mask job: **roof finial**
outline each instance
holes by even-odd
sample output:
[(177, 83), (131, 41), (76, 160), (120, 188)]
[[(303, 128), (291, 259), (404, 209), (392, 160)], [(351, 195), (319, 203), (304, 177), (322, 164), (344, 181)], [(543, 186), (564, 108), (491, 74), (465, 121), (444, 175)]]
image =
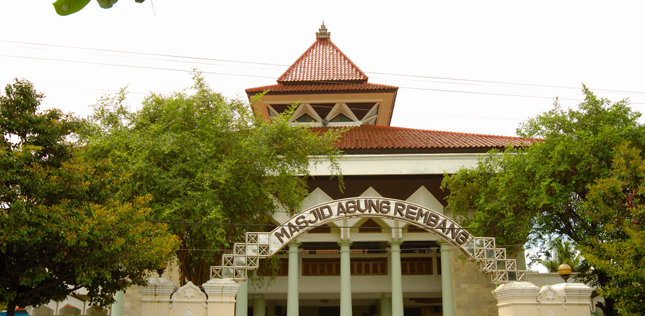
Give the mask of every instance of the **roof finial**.
[(324, 18), (321, 26), (319, 30), (320, 31), (316, 33), (316, 38), (319, 39), (329, 39), (330, 37), (330, 32), (328, 32), (326, 27), (324, 23)]

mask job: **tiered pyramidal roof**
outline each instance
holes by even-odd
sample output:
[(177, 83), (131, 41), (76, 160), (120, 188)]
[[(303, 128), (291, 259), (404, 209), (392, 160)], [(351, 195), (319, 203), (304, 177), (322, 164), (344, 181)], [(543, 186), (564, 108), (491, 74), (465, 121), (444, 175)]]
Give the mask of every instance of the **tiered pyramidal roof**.
[(330, 34), (323, 22), (316, 36), (316, 41), (281, 75), (277, 80), (278, 84), (246, 89), (247, 94), (259, 93), (264, 91), (277, 92), (301, 92), (324, 91), (357, 91), (380, 90), (394, 90), (399, 88), (393, 86), (368, 83), (368, 76), (341, 51), (330, 39)]
[[(304, 122), (313, 127), (315, 132), (323, 133), (329, 129), (341, 126), (350, 127), (336, 144), (338, 148), (348, 152), (425, 152), (446, 151), (484, 152), (492, 148), (503, 148), (507, 146), (527, 146), (536, 140), (505, 136), (498, 136), (395, 127), (390, 126), (398, 87), (379, 84), (368, 83), (368, 76), (355, 64), (331, 41), (329, 32), (323, 22), (316, 36), (316, 40), (277, 80), (278, 84), (246, 89), (250, 99), (256, 94), (267, 91), (260, 101), (254, 103), (254, 110), (259, 112), (265, 119), (270, 119), (272, 111), (279, 113), (290, 104), (300, 103), (297, 113), (309, 113), (309, 119), (297, 121)], [(345, 116), (351, 122), (335, 121), (332, 116), (347, 112), (358, 111), (363, 115), (352, 118)], [(293, 117), (294, 122), (299, 118)]]
[(323, 23), (319, 31), (316, 35), (316, 41), (277, 79), (278, 83), (307, 82), (316, 82), (314, 83), (329, 82), (337, 83), (344, 82), (362, 83), (368, 81), (368, 76), (359, 69), (330, 39), (330, 34)]

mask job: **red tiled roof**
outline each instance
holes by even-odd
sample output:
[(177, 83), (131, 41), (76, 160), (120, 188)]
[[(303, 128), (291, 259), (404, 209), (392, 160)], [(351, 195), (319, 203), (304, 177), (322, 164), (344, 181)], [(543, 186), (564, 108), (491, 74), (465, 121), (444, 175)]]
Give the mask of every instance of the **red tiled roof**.
[(353, 81), (366, 82), (368, 78), (340, 49), (327, 38), (319, 38), (277, 79), (278, 83), (299, 82), (332, 81)]
[[(420, 149), (443, 148), (485, 148), (494, 147), (503, 148), (510, 144), (514, 146), (529, 145), (536, 140), (513, 137), (439, 131), (403, 128), (399, 127), (381, 126), (364, 125), (351, 128), (342, 135), (340, 140), (336, 143), (336, 147), (343, 150), (354, 149)], [(314, 127), (313, 130), (318, 133), (322, 133), (333, 127)]]
[(261, 93), (268, 90), (271, 92), (302, 92), (335, 91), (360, 91), (383, 90), (397, 90), (399, 87), (380, 84), (376, 84), (364, 82), (365, 83), (312, 83), (290, 84), (282, 84), (270, 85), (246, 89), (247, 94)]

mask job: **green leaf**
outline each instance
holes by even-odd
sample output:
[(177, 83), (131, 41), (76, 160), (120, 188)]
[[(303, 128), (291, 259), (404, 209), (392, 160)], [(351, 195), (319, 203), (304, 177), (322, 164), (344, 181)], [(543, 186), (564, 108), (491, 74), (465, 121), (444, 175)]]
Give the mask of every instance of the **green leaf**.
[(97, 0), (101, 8), (107, 9), (112, 7), (118, 0)]
[(84, 8), (91, 0), (58, 0), (53, 3), (57, 14), (62, 16), (66, 16), (77, 12)]

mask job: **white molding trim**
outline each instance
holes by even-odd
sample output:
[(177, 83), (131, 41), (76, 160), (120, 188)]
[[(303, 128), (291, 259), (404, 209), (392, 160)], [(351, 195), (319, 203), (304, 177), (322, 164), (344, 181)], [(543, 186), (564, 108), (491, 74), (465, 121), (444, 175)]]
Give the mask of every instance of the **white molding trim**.
[[(339, 162), (343, 175), (402, 175), (425, 174), (436, 174), (453, 173), (464, 167), (475, 167), (480, 156), (485, 155), (484, 153), (464, 153), (462, 154), (386, 154), (364, 155), (345, 155)], [(323, 159), (313, 157), (314, 162), (310, 164), (309, 169), (312, 176), (330, 176), (329, 168), (330, 164)]]
[[(522, 305), (536, 305), (534, 306), (540, 305), (536, 302), (511, 302), (507, 303), (500, 303), (495, 306), (501, 307), (505, 306)], [(566, 305), (590, 305), (590, 303), (580, 302), (566, 302)], [(551, 303), (547, 302), (548, 303), (541, 303), (541, 305), (562, 305), (562, 302), (555, 302)]]
[(499, 307), (508, 306), (525, 305), (532, 305), (537, 306), (537, 303), (535, 302), (512, 302), (508, 303), (500, 303), (495, 306)]
[[(565, 305), (590, 305), (590, 303), (588, 302), (564, 302)], [(563, 305), (563, 302), (540, 302), (539, 305)]]

